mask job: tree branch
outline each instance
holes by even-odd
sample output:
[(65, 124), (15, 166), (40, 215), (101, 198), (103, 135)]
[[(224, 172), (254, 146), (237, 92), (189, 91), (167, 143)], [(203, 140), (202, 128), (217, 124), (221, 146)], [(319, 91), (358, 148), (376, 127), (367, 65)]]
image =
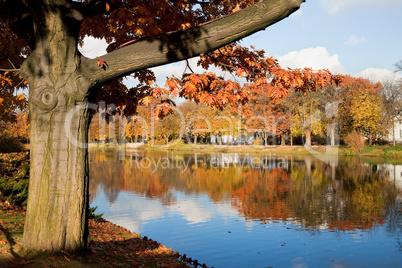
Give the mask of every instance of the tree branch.
[(252, 34), (265, 28), (287, 17), (291, 14), (299, 9), (301, 4), (304, 0), (266, 0), (224, 17), (196, 27), (181, 31), (168, 33), (154, 37), (151, 39), (144, 39), (121, 48), (102, 56), (102, 58), (108, 63), (108, 68), (104, 69), (99, 67), (96, 59), (90, 60), (84, 60), (81, 66), (81, 70), (88, 78), (93, 86), (101, 85), (114, 79), (128, 75), (136, 71), (179, 61), (197, 56), (214, 50)]
[(13, 72), (18, 71), (19, 73), (20, 69), (0, 69), (0, 71), (5, 72)]

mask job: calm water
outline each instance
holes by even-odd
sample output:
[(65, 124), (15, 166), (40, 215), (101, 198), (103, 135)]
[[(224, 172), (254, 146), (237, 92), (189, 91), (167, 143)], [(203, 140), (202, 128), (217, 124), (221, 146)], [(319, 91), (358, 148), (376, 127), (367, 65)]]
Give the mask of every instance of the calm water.
[(323, 162), (312, 156), (306, 157), (217, 153), (211, 154), (152, 153), (139, 151), (120, 155), (110, 152), (90, 152), (90, 188), (93, 200), (91, 205), (98, 206), (97, 212), (104, 212), (104, 218), (137, 233), (150, 238), (215, 268), (231, 267), (402, 267), (402, 165), (368, 163), (356, 158), (346, 159), (328, 158)]

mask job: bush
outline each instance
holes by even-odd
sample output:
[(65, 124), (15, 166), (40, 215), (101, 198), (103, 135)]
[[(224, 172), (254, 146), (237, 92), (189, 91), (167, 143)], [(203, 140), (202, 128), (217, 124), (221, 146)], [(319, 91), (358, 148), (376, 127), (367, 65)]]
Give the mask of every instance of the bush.
[(356, 155), (356, 152), (354, 148), (346, 148), (344, 152), (345, 154), (345, 156), (352, 156)]
[(29, 168), (29, 155), (27, 151), (23, 153), (0, 154), (0, 199), (16, 205), (21, 205), (26, 206), (28, 194)]
[(96, 206), (94, 207), (90, 207), (89, 210), (89, 219), (92, 219), (96, 221), (100, 221), (101, 220), (104, 213), (98, 214), (95, 213), (95, 212), (98, 207)]
[(20, 143), (17, 139), (10, 136), (6, 134), (2, 133), (1, 135), (0, 133), (0, 153), (8, 153), (21, 152), (25, 149), (24, 148), (21, 142)]
[(364, 150), (365, 143), (363, 137), (358, 131), (354, 130), (353, 131), (345, 135), (344, 142), (349, 146), (357, 153), (358, 153)]

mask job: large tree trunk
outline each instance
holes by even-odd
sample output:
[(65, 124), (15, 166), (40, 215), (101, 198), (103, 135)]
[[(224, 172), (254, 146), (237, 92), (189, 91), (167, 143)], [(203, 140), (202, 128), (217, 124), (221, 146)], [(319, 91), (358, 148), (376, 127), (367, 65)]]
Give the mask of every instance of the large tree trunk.
[[(51, 111), (44, 111), (32, 104), (30, 108), (31, 124), (31, 159), (28, 206), (25, 223), (23, 241), (24, 247), (37, 250), (46, 249), (58, 251), (62, 250), (77, 251), (86, 249), (88, 232), (87, 223), (88, 195), (88, 157), (87, 148), (81, 145), (86, 144), (89, 119), (89, 114), (86, 108), (78, 110), (73, 116), (71, 122), (66, 110), (58, 106)], [(65, 131), (65, 124), (71, 123), (71, 128)]]
[(90, 116), (88, 102), (88, 94), (91, 82), (78, 72), (77, 68), (80, 58), (77, 47), (78, 24), (74, 35), (74, 27), (63, 24), (67, 15), (51, 2), (46, 2), (50, 6), (38, 7), (38, 15), (35, 19), (35, 25), (43, 28), (37, 33), (35, 49), (21, 67), (21, 73), (29, 84), (30, 138), (31, 136), (29, 192), (23, 238), (23, 246), (28, 249), (44, 249), (56, 251), (66, 250), (71, 251), (81, 251), (87, 248), (88, 174), (88, 156), (87, 147)]

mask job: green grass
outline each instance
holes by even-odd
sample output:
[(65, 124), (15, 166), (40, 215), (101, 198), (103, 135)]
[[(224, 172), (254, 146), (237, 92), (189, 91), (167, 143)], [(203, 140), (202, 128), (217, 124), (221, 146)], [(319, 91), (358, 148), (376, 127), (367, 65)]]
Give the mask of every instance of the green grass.
[(398, 152), (402, 152), (402, 145), (398, 145), (396, 146), (391, 146), (385, 147), (384, 150), (383, 148), (384, 152), (392, 152), (396, 151)]
[(373, 150), (380, 149), (380, 150), (384, 148), (384, 146), (365, 146), (363, 151), (359, 153), (362, 154), (367, 154), (373, 151)]

